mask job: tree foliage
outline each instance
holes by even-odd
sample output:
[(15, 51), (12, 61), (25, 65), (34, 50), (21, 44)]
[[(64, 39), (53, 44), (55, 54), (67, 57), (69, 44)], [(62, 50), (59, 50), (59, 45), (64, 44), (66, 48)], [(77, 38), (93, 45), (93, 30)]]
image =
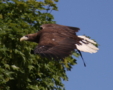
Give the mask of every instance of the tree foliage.
[[(37, 45), (36, 43), (26, 42), (20, 42), (19, 39), (24, 35), (37, 32), (40, 28), (39, 29), (40, 25), (47, 23), (55, 23), (53, 15), (51, 13), (52, 10), (57, 10), (57, 8), (56, 4), (59, 0), (0, 0), (0, 90), (60, 90), (64, 89), (64, 84), (63, 86), (62, 80), (68, 80), (68, 78), (66, 74), (66, 70), (71, 70), (72, 66), (72, 65), (76, 64), (76, 60), (74, 59), (70, 56), (64, 59), (64, 61), (58, 60), (60, 61), (50, 60), (46, 58), (43, 58), (38, 55), (33, 55), (29, 52)], [(78, 56), (77, 52), (74, 55)]]

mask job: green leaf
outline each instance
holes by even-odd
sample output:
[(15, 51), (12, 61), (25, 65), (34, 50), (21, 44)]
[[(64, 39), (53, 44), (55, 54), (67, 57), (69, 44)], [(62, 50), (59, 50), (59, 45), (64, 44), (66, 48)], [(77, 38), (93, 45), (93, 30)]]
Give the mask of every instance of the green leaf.
[[(58, 60), (60, 61), (50, 60), (46, 58), (43, 58), (38, 55), (34, 55), (29, 52), (36, 47), (37, 43), (25, 42), (20, 42), (20, 38), (25, 35), (31, 33), (35, 33), (39, 31), (40, 29), (40, 25), (47, 23), (57, 23), (54, 21), (54, 17), (50, 12), (58, 9), (57, 8), (56, 2), (58, 2), (58, 0), (10, 0), (11, 1), (6, 0), (4, 1), (0, 1), (0, 50), (0, 90), (63, 90), (64, 86), (62, 80), (68, 80), (68, 78), (66, 74), (66, 70), (71, 70), (72, 66), (76, 64), (76, 60), (74, 59), (70, 56), (64, 59), (64, 61)], [(75, 56), (80, 56), (76, 53), (74, 53)]]
[(11, 65), (12, 69), (15, 70), (20, 70), (18, 69), (20, 68), (15, 65)]

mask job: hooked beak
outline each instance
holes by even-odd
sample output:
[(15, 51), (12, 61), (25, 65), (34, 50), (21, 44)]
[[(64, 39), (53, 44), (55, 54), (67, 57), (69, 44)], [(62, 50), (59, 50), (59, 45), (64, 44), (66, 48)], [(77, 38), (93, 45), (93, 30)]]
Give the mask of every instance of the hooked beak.
[(28, 37), (24, 36), (20, 38), (20, 41), (23, 41), (28, 40)]

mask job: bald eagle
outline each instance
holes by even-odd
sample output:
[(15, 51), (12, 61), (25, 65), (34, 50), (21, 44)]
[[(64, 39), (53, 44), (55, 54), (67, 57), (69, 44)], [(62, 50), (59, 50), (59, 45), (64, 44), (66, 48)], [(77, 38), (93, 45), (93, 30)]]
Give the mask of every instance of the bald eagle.
[(38, 43), (38, 44), (34, 50), (31, 52), (34, 54), (38, 54), (44, 57), (49, 57), (57, 59), (63, 59), (68, 56), (72, 54), (72, 53), (75, 49), (80, 53), (81, 57), (82, 55), (80, 51), (91, 53), (96, 53), (99, 49), (94, 45), (97, 44), (94, 40), (87, 38), (89, 37), (83, 36), (77, 36), (76, 33), (77, 32), (80, 30), (78, 27), (74, 27), (66, 26), (55, 24), (43, 24), (40, 28), (42, 29), (38, 32), (33, 34), (29, 34), (24, 36), (20, 38), (20, 41), (23, 41), (24, 40)]

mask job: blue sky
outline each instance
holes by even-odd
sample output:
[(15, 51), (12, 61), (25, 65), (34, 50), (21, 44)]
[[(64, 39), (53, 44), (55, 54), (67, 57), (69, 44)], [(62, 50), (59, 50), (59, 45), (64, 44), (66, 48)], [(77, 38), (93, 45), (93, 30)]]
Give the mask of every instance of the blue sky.
[(113, 0), (59, 0), (58, 5), (59, 11), (55, 12), (52, 12), (55, 18), (55, 20), (58, 24), (72, 26), (79, 27), (81, 30), (76, 34), (80, 35), (84, 35), (83, 34), (90, 36), (91, 38), (96, 40), (99, 44), (99, 52), (95, 54), (83, 53), (82, 53), (87, 65), (87, 67), (85, 67), (84, 68), (83, 63), (81, 58), (77, 58), (77, 62), (78, 64), (74, 66), (72, 70), (67, 72), (68, 78), (69, 76), (69, 81), (65, 81), (64, 83), (66, 88), (66, 90), (113, 90), (113, 39)]

